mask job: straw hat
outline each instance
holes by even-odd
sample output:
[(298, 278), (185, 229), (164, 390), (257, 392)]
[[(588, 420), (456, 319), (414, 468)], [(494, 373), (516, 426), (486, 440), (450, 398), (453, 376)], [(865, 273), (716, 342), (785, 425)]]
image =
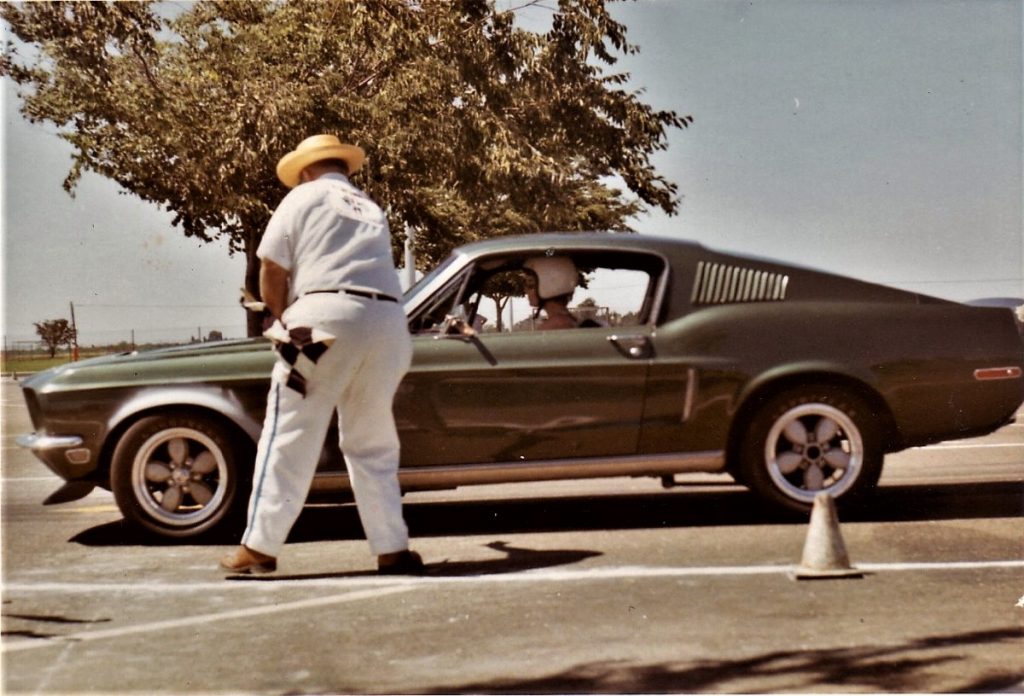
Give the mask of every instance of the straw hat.
[(321, 134), (306, 138), (292, 151), (283, 156), (279, 161), (276, 168), (277, 175), (281, 182), (289, 188), (293, 188), (299, 184), (301, 171), (313, 163), (323, 160), (336, 159), (346, 161), (350, 174), (355, 174), (361, 167), (365, 158), (365, 151), (356, 145), (342, 144), (335, 135)]

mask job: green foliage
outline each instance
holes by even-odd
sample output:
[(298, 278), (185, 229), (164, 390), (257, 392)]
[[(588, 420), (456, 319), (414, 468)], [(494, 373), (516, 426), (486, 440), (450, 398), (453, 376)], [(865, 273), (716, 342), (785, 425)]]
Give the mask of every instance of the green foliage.
[[(549, 31), (541, 35), (516, 27), (513, 12), (501, 12), (486, 0), (420, 0), (266, 2), (259, 0), (209, 0), (186, 5), (175, 17), (162, 17), (151, 3), (4, 3), (0, 12), (24, 46), (7, 46), (0, 70), (19, 84), (26, 118), (53, 123), (75, 151), (65, 187), (70, 193), (84, 170), (116, 180), (125, 190), (174, 212), (185, 234), (205, 241), (226, 236), (233, 250), (248, 254), (247, 288), (257, 290), (256, 246), (272, 210), (285, 192), (273, 173), (277, 160), (310, 133), (329, 132), (365, 147), (370, 158), (356, 182), (387, 209), (393, 229), (415, 228), (419, 264), (431, 267), (457, 245), (477, 238), (550, 230), (628, 230), (628, 219), (649, 204), (674, 214), (678, 204), (676, 187), (655, 172), (649, 157), (666, 146), (666, 128), (687, 126), (693, 119), (654, 109), (623, 88), (627, 75), (604, 73), (618, 55), (634, 52), (623, 26), (609, 17), (604, 0), (560, 0)], [(609, 184), (613, 179), (625, 183), (629, 196)]]
[(49, 351), (50, 358), (54, 358), (59, 347), (64, 346), (70, 347), (73, 343), (76, 337), (75, 330), (72, 328), (67, 319), (57, 319), (38, 322), (34, 324), (37, 333)]

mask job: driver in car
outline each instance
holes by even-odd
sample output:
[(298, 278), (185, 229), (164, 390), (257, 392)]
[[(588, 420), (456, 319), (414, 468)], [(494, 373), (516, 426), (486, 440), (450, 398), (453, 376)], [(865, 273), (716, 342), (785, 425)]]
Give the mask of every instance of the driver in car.
[(537, 329), (544, 330), (575, 328), (579, 326), (578, 320), (569, 312), (568, 307), (578, 282), (579, 272), (572, 260), (563, 256), (542, 256), (531, 258), (524, 262), (522, 267), (526, 274), (526, 288), (528, 301), (534, 309), (534, 319), (537, 320), (543, 311), (544, 317), (537, 325)]

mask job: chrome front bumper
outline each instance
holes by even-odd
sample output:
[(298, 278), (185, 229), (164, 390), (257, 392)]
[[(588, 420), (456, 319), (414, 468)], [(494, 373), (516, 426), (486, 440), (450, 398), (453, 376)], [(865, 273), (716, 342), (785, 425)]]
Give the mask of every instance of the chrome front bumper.
[(52, 436), (33, 433), (17, 437), (16, 442), (19, 446), (29, 449), (41, 459), (48, 463), (53, 463), (59, 466), (63, 464), (57, 460), (62, 452), (64, 461), (69, 465), (76, 468), (89, 465), (92, 460), (92, 452), (87, 448), (83, 447), (83, 438), (76, 436)]
[(70, 449), (78, 447), (83, 444), (83, 438), (76, 436), (49, 436), (32, 433), (18, 436), (15, 443), (20, 447), (35, 451), (55, 450), (64, 449)]
[(31, 451), (52, 470), (61, 477), (67, 479), (58, 490), (53, 493), (43, 502), (44, 506), (77, 500), (89, 494), (97, 486), (94, 481), (74, 479), (79, 475), (84, 476), (90, 472), (92, 456), (89, 449), (82, 447), (84, 440), (78, 436), (54, 436), (31, 433), (16, 437), (16, 445)]

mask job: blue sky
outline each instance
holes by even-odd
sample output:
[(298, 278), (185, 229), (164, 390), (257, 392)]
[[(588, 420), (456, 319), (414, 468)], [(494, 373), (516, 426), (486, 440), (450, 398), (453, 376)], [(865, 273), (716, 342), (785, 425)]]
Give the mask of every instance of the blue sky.
[(652, 218), (651, 230), (694, 238), (715, 246), (775, 257), (961, 300), (988, 295), (1022, 295), (1021, 3), (980, 0), (968, 2), (660, 2), (631, 7), (623, 16), (644, 53), (626, 65), (654, 103), (695, 115), (693, 129), (672, 135), (670, 149), (657, 160), (664, 172), (679, 183), (685, 199), (678, 219)]
[[(678, 217), (652, 212), (635, 222), (640, 231), (696, 240), (711, 247), (788, 261), (957, 300), (997, 296), (1024, 296), (1024, 234), (1022, 220), (1022, 3), (1018, 0), (829, 2), (819, 1), (644, 0), (612, 7), (641, 53), (621, 60), (612, 70), (626, 70), (649, 103), (695, 117), (693, 127), (670, 134), (669, 148), (654, 158), (661, 172), (678, 184), (684, 199)], [(69, 149), (49, 129), (24, 122), (10, 84), (3, 84), (4, 335), (8, 343), (33, 339), (32, 321), (66, 316), (73, 301), (83, 344), (129, 340), (134, 329), (137, 341), (179, 339), (216, 329), (231, 337), (244, 334), (244, 320), (236, 304), (244, 263), (220, 245), (199, 245), (171, 226), (171, 215), (118, 191), (112, 183), (86, 174), (73, 200), (59, 187), (70, 165)], [(526, 25), (542, 25), (549, 11), (537, 6), (523, 12)]]

